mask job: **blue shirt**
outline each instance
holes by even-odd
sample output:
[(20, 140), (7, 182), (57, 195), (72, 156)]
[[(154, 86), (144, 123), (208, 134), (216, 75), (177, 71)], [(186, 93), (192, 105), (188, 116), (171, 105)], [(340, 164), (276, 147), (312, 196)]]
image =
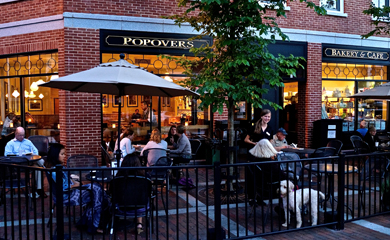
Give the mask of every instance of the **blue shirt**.
[(364, 137), (366, 134), (368, 130), (367, 128), (361, 128), (356, 131), (358, 132)]
[(5, 149), (4, 155), (6, 156), (14, 154), (15, 155), (19, 155), (19, 151), (20, 149), (22, 154), (31, 153), (35, 155), (38, 155), (38, 150), (29, 139), (23, 139), (22, 141), (18, 141), (16, 138), (9, 141), (6, 146)]

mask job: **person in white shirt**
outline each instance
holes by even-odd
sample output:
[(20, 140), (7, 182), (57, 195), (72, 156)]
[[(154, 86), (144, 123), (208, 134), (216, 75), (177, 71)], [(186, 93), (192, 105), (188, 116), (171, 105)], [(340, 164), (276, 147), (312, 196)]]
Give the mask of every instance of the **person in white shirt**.
[[(13, 155), (21, 156), (21, 155), (29, 153), (29, 154), (38, 155), (38, 150), (30, 140), (26, 139), (25, 138), (25, 131), (23, 127), (17, 127), (15, 133), (15, 138), (9, 141), (6, 146), (5, 149), (4, 155), (6, 156)], [(41, 177), (42, 179), (42, 172), (40, 171), (36, 171), (35, 178), (36, 183), (37, 187), (37, 193), (31, 194), (31, 196), (36, 198), (39, 196), (38, 195), (42, 197), (47, 197), (47, 195), (43, 192)], [(36, 162), (35, 161), (35, 166), (42, 167), (43, 167), (44, 163), (43, 159), (40, 160)]]
[[(121, 162), (126, 155), (134, 153), (138, 147), (133, 147), (132, 145), (132, 141), (134, 137), (134, 131), (130, 129), (126, 129), (121, 136), (120, 143), (120, 148), (122, 155)], [(114, 152), (117, 150), (118, 146), (116, 143), (115, 147)]]
[[(145, 150), (152, 149), (156, 149), (154, 150), (149, 151), (148, 155), (148, 159), (147, 166), (151, 166), (155, 164), (158, 159), (163, 156), (166, 156), (166, 152), (168, 145), (166, 141), (165, 140), (161, 140), (161, 135), (160, 131), (156, 128), (154, 128), (151, 134), (150, 141), (146, 144), (141, 153), (141, 156), (143, 156)], [(158, 150), (161, 149), (161, 151)]]

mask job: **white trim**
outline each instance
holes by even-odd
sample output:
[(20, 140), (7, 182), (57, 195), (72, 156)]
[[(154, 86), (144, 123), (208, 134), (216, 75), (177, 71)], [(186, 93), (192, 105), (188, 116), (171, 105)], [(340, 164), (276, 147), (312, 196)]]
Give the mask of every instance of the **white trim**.
[(63, 15), (61, 14), (59, 15), (55, 15), (51, 16), (32, 19), (1, 24), (0, 25), (0, 37), (5, 37), (9, 36), (25, 34), (39, 32), (52, 30), (63, 29), (64, 25)]
[(20, 1), (22, 0), (0, 0), (0, 4), (3, 4), (13, 2)]

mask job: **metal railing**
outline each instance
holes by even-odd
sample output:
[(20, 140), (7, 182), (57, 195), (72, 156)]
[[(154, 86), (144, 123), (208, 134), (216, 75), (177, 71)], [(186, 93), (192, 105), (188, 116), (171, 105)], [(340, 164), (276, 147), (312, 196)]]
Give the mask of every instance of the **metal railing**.
[[(91, 233), (79, 225), (91, 205), (87, 200), (78, 197), (78, 204), (67, 204), (66, 195), (71, 198), (71, 193), (63, 190), (63, 181), (49, 182), (53, 172), (58, 176), (64, 174), (69, 177), (77, 175), (83, 183), (100, 185), (110, 198), (112, 187), (110, 183), (112, 174), (120, 170), (129, 170), (138, 175), (145, 175), (152, 180), (152, 197), (150, 203), (151, 225), (146, 224), (146, 218), (143, 219), (144, 232), (137, 236), (135, 230), (136, 226), (132, 218), (123, 219), (115, 217), (115, 224), (112, 233), (117, 239), (221, 239), (225, 236), (230, 239), (243, 239), (259, 237), (273, 234), (325, 226), (343, 230), (344, 223), (389, 212), (388, 197), (384, 191), (390, 189), (388, 181), (388, 153), (372, 154), (294, 160), (253, 162), (228, 165), (217, 162), (213, 165), (189, 165), (166, 167), (158, 167), (159, 171), (166, 169), (169, 176), (157, 179), (150, 173), (157, 167), (123, 168), (77, 168), (67, 169), (60, 166), (54, 169), (46, 169), (17, 165), (0, 163), (1, 204), (0, 209), (0, 238), (13, 239), (51, 239), (55, 236), (59, 239), (108, 239), (111, 231), (111, 208), (101, 210), (100, 227), (106, 231), (102, 234)], [(291, 222), (286, 226), (282, 199), (276, 191), (280, 186), (280, 181), (290, 178), (294, 188), (292, 194), (286, 196), (286, 202), (295, 202), (306, 198), (308, 203), (303, 206), (293, 205), (286, 213)], [(35, 181), (37, 174), (43, 175), (41, 181), (49, 198), (31, 198), (28, 194), (36, 190), (37, 185)], [(300, 214), (302, 219), (302, 227), (297, 229), (297, 218)], [(291, 166), (287, 172), (280, 170), (283, 163)], [(137, 195), (133, 192), (122, 192), (129, 197)], [(309, 189), (317, 190), (305, 192), (298, 189)], [(312, 227), (314, 216), (318, 223)], [(79, 186), (79, 191), (89, 191)], [(319, 192), (324, 193), (324, 200)], [(92, 198), (97, 196), (87, 195)], [(148, 229), (152, 230), (151, 236)]]

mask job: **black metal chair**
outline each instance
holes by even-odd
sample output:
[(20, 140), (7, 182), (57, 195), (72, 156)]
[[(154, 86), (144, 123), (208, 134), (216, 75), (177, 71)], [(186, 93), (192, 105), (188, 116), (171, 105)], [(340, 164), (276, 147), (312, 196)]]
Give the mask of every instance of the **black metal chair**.
[[(150, 174), (152, 182), (152, 184), (156, 186), (157, 190), (156, 192), (158, 192), (158, 186), (162, 187), (161, 188), (160, 191), (163, 205), (166, 213), (166, 216), (168, 216), (168, 212), (165, 203), (162, 189), (165, 184), (166, 188), (166, 194), (168, 193), (169, 189), (169, 184), (171, 169), (164, 169), (152, 168)], [(164, 156), (158, 159), (152, 167), (168, 167), (172, 166), (173, 162), (168, 157)]]
[(326, 147), (332, 147), (336, 149), (336, 155), (339, 155), (341, 151), (343, 144), (340, 140), (333, 140), (329, 141)]
[(200, 140), (196, 139), (190, 139), (191, 149), (192, 155), (193, 165), (195, 165), (195, 162), (197, 154), (201, 146), (202, 145)]
[(314, 150), (316, 151), (309, 156), (312, 158), (316, 158), (325, 157), (334, 156), (338, 155), (337, 152), (336, 148), (332, 147), (321, 147)]
[(368, 144), (362, 140), (356, 139), (352, 140), (351, 139), (353, 147), (356, 154), (362, 154), (371, 153), (371, 150)]
[(34, 145), (38, 150), (40, 156), (47, 156), (48, 152), (49, 145), (49, 141), (48, 137), (39, 135), (33, 135), (35, 136), (31, 136), (28, 138)]
[(141, 165), (145, 165), (152, 166), (156, 164), (157, 160), (161, 158), (162, 157), (166, 157), (167, 155), (167, 150), (162, 148), (150, 148), (143, 151), (143, 160), (147, 162), (146, 163)]
[(288, 179), (292, 181), (297, 185), (301, 187), (303, 182), (303, 173), (302, 162), (299, 161), (300, 159), (299, 155), (295, 153), (291, 152), (284, 152), (282, 153), (277, 155), (277, 159), (278, 161), (282, 161), (286, 160), (293, 161), (290, 163), (280, 163), (280, 168), (282, 172)]
[[(146, 238), (151, 238), (152, 230), (151, 223), (152, 210), (150, 209), (152, 196), (152, 184), (151, 180), (145, 177), (141, 176), (135, 176), (131, 175), (129, 176), (125, 176), (117, 177), (112, 180), (110, 189), (112, 197), (111, 201), (112, 203), (111, 213), (112, 217), (110, 233), (110, 238), (111, 240), (114, 233), (115, 217), (123, 218), (125, 219), (131, 218), (146, 217), (146, 221), (147, 223), (146, 227), (148, 231), (147, 232)], [(123, 194), (125, 193), (132, 193), (130, 194)], [(137, 227), (137, 224), (134, 225)]]

